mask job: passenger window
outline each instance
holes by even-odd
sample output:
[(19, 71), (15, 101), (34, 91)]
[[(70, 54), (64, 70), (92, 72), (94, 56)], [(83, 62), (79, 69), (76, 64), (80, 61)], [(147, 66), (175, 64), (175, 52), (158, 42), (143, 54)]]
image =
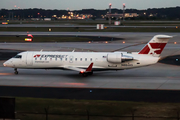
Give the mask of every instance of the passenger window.
[(42, 58), (39, 59), (42, 60)]
[(79, 60), (82, 61), (82, 58)]
[(37, 58), (34, 59), (37, 60)]
[(67, 57), (65, 60), (67, 61)]
[(21, 55), (17, 55), (13, 58), (22, 58), (22, 56)]
[(92, 58), (89, 60), (92, 61)]
[(44, 59), (47, 60), (47, 58)]
[(87, 61), (87, 58), (85, 58), (85, 61)]
[(77, 58), (75, 58), (75, 61), (77, 61)]
[(57, 61), (57, 58), (54, 59)]

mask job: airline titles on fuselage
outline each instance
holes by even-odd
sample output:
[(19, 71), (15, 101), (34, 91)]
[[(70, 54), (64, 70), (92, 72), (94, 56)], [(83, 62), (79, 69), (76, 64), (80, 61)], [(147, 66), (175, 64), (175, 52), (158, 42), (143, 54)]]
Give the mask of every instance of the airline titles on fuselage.
[(44, 55), (46, 54), (41, 55), (37, 54), (38, 55), (34, 55), (34, 58), (67, 58), (68, 55)]
[[(35, 56), (34, 54), (35, 62), (36, 63), (48, 63), (50, 62), (45, 60), (47, 60), (47, 58), (51, 58), (49, 59), (52, 60), (52, 58), (56, 58), (54, 59), (61, 58), (59, 59), (67, 58), (68, 55), (49, 55), (41, 54), (43, 55), (37, 54)], [(46, 61), (40, 59), (44, 58), (46, 59), (44, 60)], [(39, 59), (41, 60), (37, 60), (37, 58), (41, 58)]]

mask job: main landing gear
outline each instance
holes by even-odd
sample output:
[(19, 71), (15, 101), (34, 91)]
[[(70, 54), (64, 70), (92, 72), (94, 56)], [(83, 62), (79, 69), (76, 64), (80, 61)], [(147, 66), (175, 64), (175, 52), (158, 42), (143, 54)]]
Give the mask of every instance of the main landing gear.
[(87, 77), (89, 75), (93, 75), (93, 71), (91, 72), (86, 72), (80, 73), (82, 72), (78, 73), (84, 77)]
[(18, 72), (16, 67), (14, 70), (14, 74), (16, 74), (17, 76)]

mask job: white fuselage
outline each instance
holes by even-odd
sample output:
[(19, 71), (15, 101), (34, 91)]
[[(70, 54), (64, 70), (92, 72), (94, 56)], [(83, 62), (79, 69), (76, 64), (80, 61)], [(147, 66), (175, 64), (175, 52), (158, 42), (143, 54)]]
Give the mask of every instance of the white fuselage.
[[(94, 71), (99, 70), (117, 70), (128, 69), (132, 68), (145, 66), (149, 65), (154, 64), (159, 60), (159, 57), (154, 57), (150, 55), (147, 55), (135, 53), (119, 52), (111, 53), (113, 52), (47, 52), (31, 51), (33, 52), (28, 51), (30, 52), (26, 52), (18, 53), (19, 57), (10, 59), (4, 63), (4, 66), (16, 68), (35, 69), (66, 69), (65, 65), (66, 66), (71, 66), (77, 68), (87, 68), (92, 62), (93, 64), (92, 70)], [(108, 54), (120, 54), (131, 57), (134, 59), (127, 61), (122, 61), (121, 63), (117, 62), (110, 62), (107, 60)]]
[(127, 52), (56, 52), (34, 51), (29, 51), (20, 53), (14, 57), (10, 59), (4, 63), (2, 64), (6, 67), (10, 67), (15, 68), (15, 74), (18, 74), (17, 68), (32, 69), (64, 69), (77, 71), (84, 76), (91, 75), (93, 74), (93, 71), (108, 70), (120, 70), (133, 68), (145, 66), (157, 63), (158, 60), (161, 53), (169, 40), (173, 36), (163, 35), (155, 35), (143, 48), (143, 49), (138, 52), (129, 53)]

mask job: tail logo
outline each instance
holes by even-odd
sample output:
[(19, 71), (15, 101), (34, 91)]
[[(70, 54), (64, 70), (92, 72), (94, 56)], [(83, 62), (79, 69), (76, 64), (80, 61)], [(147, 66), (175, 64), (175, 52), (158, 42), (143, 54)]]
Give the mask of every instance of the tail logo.
[(138, 54), (144, 54), (151, 55), (157, 57), (155, 56), (160, 56), (161, 53), (168, 42), (171, 37), (172, 39), (172, 36), (162, 35), (157, 35), (153, 37), (146, 45)]
[(150, 55), (161, 54), (161, 53), (166, 45), (168, 43), (149, 43), (138, 53), (141, 54), (149, 54)]
[(150, 44), (148, 44), (148, 46), (150, 49), (148, 54), (153, 55), (153, 54), (157, 54), (156, 51), (161, 50), (161, 48), (157, 48), (157, 49), (152, 48)]

